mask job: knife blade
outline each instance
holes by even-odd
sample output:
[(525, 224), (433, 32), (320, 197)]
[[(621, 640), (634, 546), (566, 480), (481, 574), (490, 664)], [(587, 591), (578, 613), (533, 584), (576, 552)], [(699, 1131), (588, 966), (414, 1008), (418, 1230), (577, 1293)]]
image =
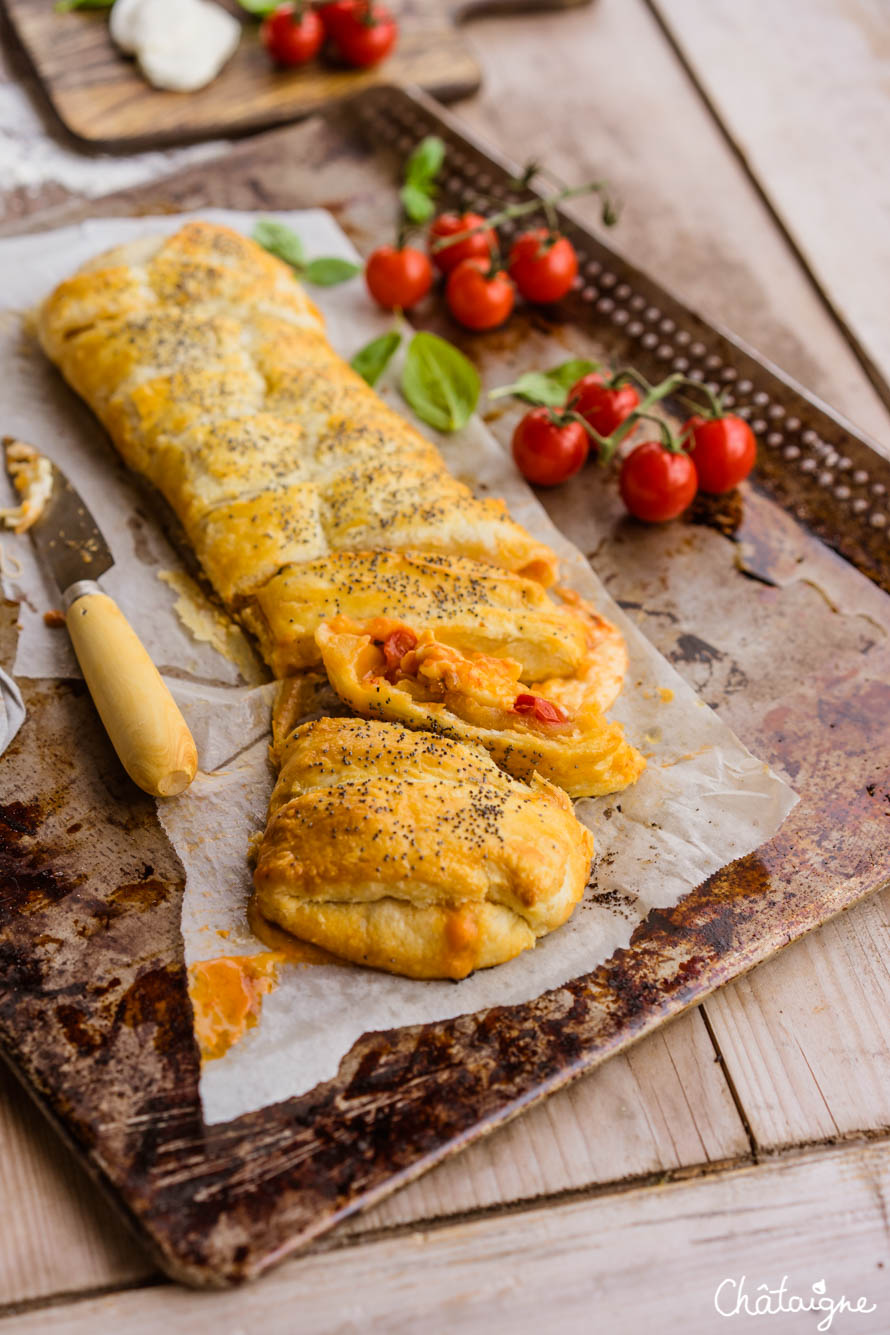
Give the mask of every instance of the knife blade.
[(52, 475), (52, 490), (42, 512), (29, 529), (39, 558), (53, 576), (63, 596), (70, 586), (83, 579), (96, 580), (113, 566), (114, 559), (100, 530), (87, 506), (63, 472), (50, 460)]
[[(17, 531), (30, 530), (38, 556), (59, 585), (66, 625), (91, 696), (115, 750), (131, 778), (146, 792), (165, 797), (177, 795), (189, 785), (197, 770), (197, 751), (188, 727), (151, 658), (116, 603), (95, 581), (113, 566), (114, 558), (91, 512), (65, 474), (51, 460), (19, 442), (5, 438), (6, 463), (14, 483), (23, 496), (23, 515)], [(23, 481), (24, 469), (36, 470), (37, 461), (47, 461), (51, 470), (51, 488), (37, 513)]]

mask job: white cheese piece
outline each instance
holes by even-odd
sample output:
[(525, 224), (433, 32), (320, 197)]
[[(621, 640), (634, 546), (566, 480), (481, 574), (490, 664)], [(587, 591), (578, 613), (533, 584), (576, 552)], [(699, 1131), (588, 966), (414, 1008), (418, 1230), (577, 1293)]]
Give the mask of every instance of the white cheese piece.
[(157, 88), (176, 91), (193, 91), (211, 82), (234, 52), (240, 39), (241, 26), (236, 19), (211, 0), (115, 0), (111, 13), (110, 34), (122, 51), (135, 56), (145, 78)]
[(134, 55), (140, 42), (140, 12), (145, 6), (145, 0), (115, 0), (109, 20), (109, 29), (112, 39), (125, 54)]
[(16, 489), (23, 499), (17, 507), (0, 508), (0, 522), (17, 533), (22, 533), (32, 526), (40, 517), (52, 493), (53, 481), (52, 467), (49, 459), (42, 455), (33, 447), (23, 442), (13, 440), (6, 443), (6, 458), (8, 471)]

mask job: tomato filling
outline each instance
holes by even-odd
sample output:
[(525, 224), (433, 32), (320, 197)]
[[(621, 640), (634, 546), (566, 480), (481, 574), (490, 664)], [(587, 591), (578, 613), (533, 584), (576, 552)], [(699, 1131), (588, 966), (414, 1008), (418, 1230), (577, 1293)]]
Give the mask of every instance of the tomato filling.
[(542, 697), (526, 693), (522, 693), (516, 696), (513, 706), (513, 712), (534, 719), (537, 723), (547, 724), (564, 723), (568, 721), (569, 716), (560, 706)]
[(402, 660), (407, 653), (417, 646), (417, 635), (408, 628), (404, 627), (393, 631), (384, 639), (380, 645), (384, 656), (385, 666), (384, 674), (389, 681), (394, 682), (402, 664)]
[(571, 714), (558, 704), (542, 696), (518, 692), (520, 667), (516, 661), (477, 654), (467, 657), (457, 650), (434, 642), (426, 635), (420, 637), (409, 628), (386, 617), (367, 624), (366, 631), (384, 661), (372, 670), (419, 701), (441, 703), (467, 722), (479, 727), (497, 729), (517, 726), (529, 729), (559, 729), (571, 724)]

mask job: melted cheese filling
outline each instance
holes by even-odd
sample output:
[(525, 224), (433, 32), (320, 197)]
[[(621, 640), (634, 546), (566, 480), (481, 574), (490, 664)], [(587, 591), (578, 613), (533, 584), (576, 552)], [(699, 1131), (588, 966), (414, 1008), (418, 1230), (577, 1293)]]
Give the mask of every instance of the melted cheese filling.
[[(538, 720), (533, 713), (516, 711), (517, 700), (526, 694), (520, 680), (521, 666), (516, 660), (477, 653), (470, 655), (435, 641), (429, 631), (418, 636), (408, 627), (387, 618), (378, 618), (362, 627), (354, 624), (348, 627), (339, 619), (335, 629), (348, 629), (369, 635), (372, 641), (365, 663), (365, 677), (383, 677), (421, 703), (441, 703), (454, 715), (472, 726), (487, 729), (510, 729), (548, 735), (560, 735), (574, 730), (571, 718), (554, 722)], [(412, 644), (395, 664), (385, 647), (389, 643), (398, 643), (402, 636)]]

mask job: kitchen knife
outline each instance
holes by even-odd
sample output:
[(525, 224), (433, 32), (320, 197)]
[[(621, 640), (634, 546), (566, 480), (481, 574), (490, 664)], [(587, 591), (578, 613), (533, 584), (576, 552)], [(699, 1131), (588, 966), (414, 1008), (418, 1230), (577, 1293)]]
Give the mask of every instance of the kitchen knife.
[(147, 651), (113, 599), (95, 581), (113, 565), (113, 557), (89, 509), (61, 470), (51, 460), (52, 488), (37, 518), (26, 521), (39, 556), (56, 580), (61, 594), (67, 628), (92, 699), (124, 768), (138, 786), (154, 796), (168, 797), (181, 793), (191, 782), (197, 770), (197, 750), (187, 725)]

